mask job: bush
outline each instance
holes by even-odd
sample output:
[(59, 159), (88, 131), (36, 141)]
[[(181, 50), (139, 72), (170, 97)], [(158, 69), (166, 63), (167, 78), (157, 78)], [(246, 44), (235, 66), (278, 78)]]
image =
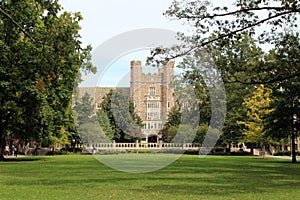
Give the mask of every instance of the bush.
[(291, 152), (289, 151), (277, 151), (272, 155), (277, 156), (291, 156)]
[(249, 156), (252, 154), (249, 152), (244, 151), (228, 152), (221, 151), (217, 151), (211, 154), (212, 155), (227, 156)]
[(289, 151), (283, 151), (283, 156), (291, 156), (291, 152)]
[(275, 156), (283, 156), (283, 152), (281, 151), (277, 151), (272, 155)]
[(128, 152), (133, 153), (155, 153), (158, 151), (156, 150), (131, 150)]
[(199, 155), (199, 150), (195, 150), (189, 149), (191, 150), (187, 150), (183, 153), (185, 154), (192, 155)]
[(50, 156), (51, 155), (66, 155), (70, 154), (68, 151), (64, 150), (59, 150), (57, 151), (49, 151), (45, 154), (48, 155)]
[(227, 156), (231, 154), (228, 152), (221, 151), (217, 151), (213, 153), (210, 154), (212, 155), (225, 156)]
[(235, 152), (230, 152), (230, 155), (235, 156), (249, 156), (252, 154), (250, 152), (242, 151), (239, 151)]

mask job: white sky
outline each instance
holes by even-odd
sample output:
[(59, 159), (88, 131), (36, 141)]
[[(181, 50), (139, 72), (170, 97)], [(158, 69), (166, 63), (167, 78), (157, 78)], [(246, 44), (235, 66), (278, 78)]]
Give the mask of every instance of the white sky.
[[(119, 34), (136, 29), (147, 28), (161, 28), (176, 31), (182, 31), (183, 27), (180, 22), (171, 21), (162, 14), (170, 5), (172, 1), (170, 0), (90, 0), (86, 1), (80, 0), (59, 0), (65, 11), (74, 12), (80, 11), (84, 19), (81, 23), (82, 30), (81, 31), (83, 46), (91, 44), (94, 50), (104, 42)], [(102, 74), (100, 79), (96, 84), (95, 77), (88, 76), (84, 78), (84, 82), (80, 86), (96, 86), (97, 84), (102, 86), (115, 86), (129, 71), (129, 64), (130, 60), (140, 60), (145, 61), (147, 55), (149, 55), (147, 51), (139, 51), (120, 58), (114, 62), (104, 74)], [(98, 67), (97, 63), (93, 63)]]
[[(91, 44), (94, 50), (113, 37), (125, 32), (145, 28), (155, 28), (171, 30), (177, 32), (190, 32), (188, 26), (184, 26), (178, 21), (171, 21), (162, 14), (165, 12), (171, 4), (172, 0), (85, 0), (60, 0), (60, 3), (67, 12), (81, 12), (83, 19), (81, 23), (82, 30), (81, 31), (83, 46)], [(80, 86), (94, 86), (98, 85), (103, 86), (115, 86), (129, 74), (130, 60), (142, 60), (144, 62), (150, 51), (142, 50), (144, 51), (136, 51), (125, 56), (119, 57), (114, 60), (104, 72), (99, 63), (99, 56), (94, 55), (93, 58), (94, 65), (98, 67), (98, 71), (103, 72), (94, 76), (90, 75), (84, 77), (84, 81)], [(228, 0), (224, 1), (216, 0), (211, 0), (215, 6), (230, 6), (235, 0)], [(128, 86), (129, 82), (124, 85)], [(98, 57), (98, 60), (94, 57)]]
[(73, 12), (80, 11), (84, 18), (81, 24), (82, 28), (81, 32), (83, 37), (82, 40), (84, 44), (91, 44), (95, 48), (106, 40), (117, 34), (139, 28), (163, 28), (178, 31), (180, 24), (175, 22), (171, 22), (161, 14), (170, 6), (171, 2), (170, 0), (90, 0), (86, 1), (80, 0), (60, 0), (61, 5), (63, 6), (65, 10)]

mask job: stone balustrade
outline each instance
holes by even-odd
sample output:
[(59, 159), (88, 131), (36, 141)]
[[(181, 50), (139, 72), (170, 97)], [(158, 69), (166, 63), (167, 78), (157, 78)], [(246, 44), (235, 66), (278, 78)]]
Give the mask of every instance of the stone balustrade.
[(113, 143), (102, 143), (90, 144), (86, 144), (86, 149), (105, 150), (155, 150), (170, 149), (193, 150), (198, 150), (201, 146), (201, 144), (185, 143), (160, 143), (162, 142), (156, 143), (117, 143), (111, 142)]

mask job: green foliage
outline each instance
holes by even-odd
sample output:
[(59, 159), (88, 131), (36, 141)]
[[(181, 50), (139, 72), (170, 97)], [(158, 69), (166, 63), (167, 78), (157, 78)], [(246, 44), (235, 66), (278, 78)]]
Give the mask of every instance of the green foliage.
[[(222, 142), (227, 144), (236, 143), (242, 138), (242, 124), (237, 124), (236, 121), (242, 121), (246, 116), (246, 111), (241, 104), (243, 99), (247, 98), (259, 84), (264, 84), (274, 90), (272, 106), (275, 110), (264, 120), (263, 130), (256, 130), (257, 133), (263, 131), (264, 139), (271, 138), (277, 142), (281, 139), (293, 138), (295, 134), (291, 121), (292, 116), (300, 116), (299, 93), (299, 68), (299, 32), (298, 28), (300, 5), (299, 1), (293, 0), (266, 0), (262, 1), (250, 0), (234, 0), (229, 7), (213, 5), (211, 1), (187, 0), (177, 1), (173, 0), (165, 15), (169, 18), (186, 22), (191, 26), (191, 34), (178, 33), (178, 35), (183, 44), (169, 48), (158, 47), (152, 50), (152, 56), (148, 58), (149, 62), (161, 62), (183, 56), (183, 64), (179, 65), (187, 71), (184, 75), (190, 84), (198, 83), (200, 86), (204, 86), (203, 82), (209, 87), (205, 79), (198, 78), (209, 73), (210, 77), (215, 77), (212, 72), (216, 71), (221, 74), (226, 85), (228, 110), (222, 137)], [(270, 44), (272, 49), (269, 53), (263, 51), (258, 45)], [(199, 66), (199, 63), (205, 65), (207, 69), (201, 70), (195, 66)], [(206, 59), (205, 50), (212, 59)], [(215, 66), (215, 70), (209, 70), (209, 66)], [(206, 93), (200, 93), (204, 98)], [(263, 26), (264, 30), (256, 27)], [(255, 140), (257, 135), (250, 140)], [(209, 107), (209, 102), (205, 105)]]
[[(248, 0), (234, 0), (230, 2), (230, 7), (222, 6), (213, 4), (211, 1), (185, 0), (180, 1), (173, 1), (168, 10), (164, 13), (168, 18), (184, 21), (191, 25), (196, 34), (190, 37), (186, 36), (185, 39), (189, 41), (197, 40), (198, 46), (199, 47), (218, 40), (235, 39), (239, 39), (239, 34), (248, 31), (253, 37), (256, 32), (256, 27), (263, 26), (270, 26), (271, 28), (259, 33), (257, 39), (262, 43), (276, 41), (276, 33), (281, 32), (280, 28), (292, 29), (297, 28), (297, 19), (300, 8), (299, 2), (295, 0), (288, 1), (284, 0), (266, 0), (262, 1)], [(214, 35), (216, 38), (198, 37), (201, 35)]]
[[(285, 80), (278, 83), (272, 85), (273, 89), (273, 100), (272, 105), (275, 109), (273, 113), (272, 112), (268, 124), (268, 130), (269, 134), (273, 134), (276, 139), (279, 140), (283, 138), (288, 138), (291, 133), (293, 128), (291, 122), (293, 115), (300, 116), (300, 105), (299, 98), (300, 78), (292, 76), (289, 80)], [(288, 73), (287, 71), (294, 72), (299, 72), (300, 68), (299, 59), (300, 40), (299, 36), (293, 35), (286, 35), (280, 39), (282, 40), (277, 41), (277, 47), (271, 50), (268, 56), (267, 62), (272, 64), (276, 70), (280, 68)]]
[(174, 108), (173, 106), (168, 114), (168, 118), (166, 124), (166, 126), (170, 127), (173, 126), (179, 126), (181, 123), (181, 113), (179, 108), (175, 106)]
[(106, 112), (102, 111), (100, 112), (98, 112), (97, 115), (99, 124), (102, 130), (105, 134), (107, 138), (111, 141), (114, 139), (114, 132), (111, 126), (110, 121), (108, 117)]
[(175, 106), (174, 108), (173, 106), (168, 114), (168, 116), (167, 121), (163, 128), (160, 132), (159, 134), (161, 134), (162, 138), (163, 141), (167, 142), (171, 142), (175, 135), (176, 135), (178, 128), (178, 127), (181, 123), (181, 112), (179, 108)]
[(242, 83), (258, 82), (267, 78), (268, 74), (262, 71), (264, 53), (260, 47), (256, 44), (254, 39), (250, 36), (248, 32), (244, 32), (246, 33), (240, 34), (240, 40), (229, 40), (224, 43), (223, 41), (218, 41), (212, 44), (207, 45), (208, 50), (212, 55), (214, 59), (214, 63), (216, 67), (221, 71), (218, 71), (222, 74), (222, 78), (224, 82), (234, 84), (238, 86)]
[(242, 129), (243, 127), (236, 122), (240, 121), (246, 118), (247, 109), (242, 104), (244, 100), (251, 92), (253, 87), (240, 84), (241, 83), (233, 83), (231, 84), (227, 84), (226, 87), (226, 96), (227, 110), (226, 117), (223, 130), (223, 134), (221, 136), (220, 140), (221, 140), (223, 144), (231, 145), (233, 143), (237, 143), (241, 141), (242, 139)]
[(63, 150), (59, 150), (57, 151), (49, 151), (45, 154), (48, 156), (57, 155), (66, 155), (70, 154), (70, 152)]
[(88, 93), (85, 93), (80, 100), (76, 101), (74, 107), (73, 106), (73, 110), (75, 113), (76, 117), (75, 121), (77, 126), (90, 122), (94, 122), (95, 120), (95, 116), (94, 109), (92, 104), (93, 100), (92, 99)]
[[(133, 141), (141, 137), (141, 128), (143, 124), (141, 119), (134, 111), (134, 106), (133, 102), (129, 99), (130, 98), (121, 92), (123, 91), (116, 90), (112, 90), (104, 96), (101, 105), (101, 112), (105, 113), (109, 120), (112, 132), (108, 131), (112, 134), (108, 134), (110, 138), (116, 141), (116, 142)], [(103, 126), (105, 127), (109, 125), (108, 124)], [(101, 117), (101, 115), (98, 116)]]
[(64, 12), (57, 1), (41, 1), (26, 0), (22, 1), (0, 1), (0, 29), (1, 33), (0, 40), (0, 88), (1, 92), (0, 97), (1, 106), (0, 111), (0, 129), (1, 151), (6, 138), (11, 137), (16, 137), (25, 142), (29, 140), (35, 140), (39, 142), (46, 138), (54, 143), (58, 142), (66, 144), (70, 129), (74, 129), (71, 121), (73, 120), (70, 111), (73, 88), (80, 68), (91, 69), (90, 56), (91, 46), (85, 49), (80, 46), (81, 45), (79, 32), (80, 28), (79, 23), (82, 18), (79, 13), (72, 13)]
[[(106, 120), (101, 118), (101, 124), (96, 114), (94, 111), (93, 105), (93, 101), (89, 94), (85, 93), (82, 97), (82, 98), (75, 102), (75, 104), (73, 108), (76, 118), (75, 119), (76, 124), (77, 132), (79, 135), (81, 140), (86, 144), (92, 144), (104, 142), (108, 142), (108, 140), (106, 136), (106, 134), (111, 134), (111, 131), (109, 126), (105, 127), (102, 126), (104, 121)], [(104, 115), (102, 113), (101, 117)], [(107, 116), (103, 116), (106, 117), (107, 119)]]
[(96, 122), (87, 122), (83, 124), (80, 125), (77, 129), (78, 132), (82, 141), (86, 144), (92, 144), (109, 142), (105, 135), (105, 134), (99, 125), (98, 122), (94, 121)]
[(204, 140), (208, 130), (208, 125), (206, 124), (200, 124), (197, 129), (196, 133), (196, 137), (195, 137), (193, 142), (195, 143), (199, 143), (202, 144)]
[[(153, 50), (151, 56), (148, 61), (158, 61), (162, 58), (168, 60), (178, 57), (194, 56), (197, 52), (206, 48), (210, 45), (219, 47), (231, 50), (228, 46), (236, 47), (245, 39), (247, 35), (255, 41), (261, 44), (275, 44), (285, 35), (293, 31), (298, 32), (298, 22), (300, 7), (299, 1), (293, 0), (289, 1), (283, 0), (266, 0), (262, 1), (250, 0), (232, 0), (230, 7), (215, 5), (210, 1), (186, 0), (180, 1), (173, 1), (168, 9), (164, 14), (169, 18), (186, 22), (191, 26), (192, 34), (179, 33), (180, 40), (184, 42), (184, 45), (168, 48), (159, 47)], [(261, 56), (250, 60), (246, 60), (249, 64), (245, 74), (239, 62), (230, 62), (233, 61), (229, 56), (227, 60), (232, 65), (224, 65), (224, 68), (219, 68), (224, 73), (228, 73), (231, 79), (235, 79), (235, 81), (250, 84), (264, 84), (277, 82), (294, 77), (300, 76), (298, 70), (292, 72), (285, 69), (276, 70), (270, 65), (263, 62), (264, 58)], [(257, 53), (256, 49), (252, 49), (255, 51), (244, 51), (244, 55)], [(259, 67), (252, 65), (260, 61)], [(263, 25), (264, 30), (256, 28)], [(235, 54), (235, 52), (233, 47), (232, 54)], [(247, 75), (248, 72), (251, 76)]]
[(186, 142), (189, 143), (193, 141), (196, 135), (195, 127), (197, 127), (198, 121), (194, 118), (199, 118), (199, 114), (198, 112), (194, 113), (190, 110), (186, 109), (182, 109), (182, 111), (177, 107), (173, 107), (169, 113), (168, 112), (168, 117), (167, 121), (164, 126), (164, 128), (159, 132), (162, 136), (163, 141), (167, 142), (178, 143)]
[(277, 151), (272, 155), (277, 156), (291, 156), (291, 152), (289, 151)]
[[(191, 124), (195, 127), (199, 125), (199, 123), (209, 123), (211, 115), (211, 93), (210, 89), (214, 87), (215, 81), (214, 66), (210, 64), (210, 59), (207, 58), (208, 55), (206, 51), (200, 51), (196, 53), (194, 58), (188, 56), (184, 58), (182, 62), (177, 66), (185, 71), (175, 81), (174, 85), (174, 89), (176, 92), (176, 96), (178, 99), (182, 113), (182, 117), (181, 122), (185, 124)], [(184, 105), (187, 104), (187, 107)]]

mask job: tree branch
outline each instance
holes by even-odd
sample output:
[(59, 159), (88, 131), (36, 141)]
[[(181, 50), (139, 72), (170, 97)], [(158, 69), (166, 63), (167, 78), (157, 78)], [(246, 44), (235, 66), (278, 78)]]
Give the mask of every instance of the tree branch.
[(28, 37), (34, 42), (36, 41), (21, 25), (13, 19), (13, 17), (7, 13), (1, 8), (0, 9), (0, 13), (1, 13), (6, 17), (14, 24)]
[(273, 16), (271, 16), (257, 22), (236, 30), (234, 31), (232, 31), (226, 34), (221, 34), (217, 37), (213, 39), (209, 40), (205, 42), (203, 42), (199, 45), (197, 45), (182, 53), (176, 55), (169, 58), (167, 59), (173, 59), (186, 55), (190, 53), (196, 49), (200, 48), (217, 41), (224, 38), (231, 36), (246, 30), (264, 23), (272, 19), (279, 17), (283, 15), (289, 14), (295, 12), (293, 11), (287, 11), (285, 12), (279, 13)]
[(211, 15), (195, 16), (188, 16), (184, 18), (189, 19), (212, 19), (218, 17), (223, 17), (233, 15), (240, 13), (247, 13), (253, 11), (271, 10), (280, 11), (286, 10), (294, 12), (300, 12), (300, 9), (295, 9), (291, 8), (289, 9), (285, 7), (256, 7), (258, 8), (254, 8), (242, 9), (226, 13), (216, 14)]
[(297, 77), (299, 77), (300, 76), (300, 72), (297, 73), (281, 77), (278, 77), (270, 80), (260, 81), (252, 81), (246, 82), (248, 81), (239, 80), (236, 76), (234, 81), (226, 81), (226, 80), (223, 82), (230, 84), (235, 83), (239, 83), (248, 85), (263, 84), (269, 84), (277, 82), (279, 82), (291, 79)]

